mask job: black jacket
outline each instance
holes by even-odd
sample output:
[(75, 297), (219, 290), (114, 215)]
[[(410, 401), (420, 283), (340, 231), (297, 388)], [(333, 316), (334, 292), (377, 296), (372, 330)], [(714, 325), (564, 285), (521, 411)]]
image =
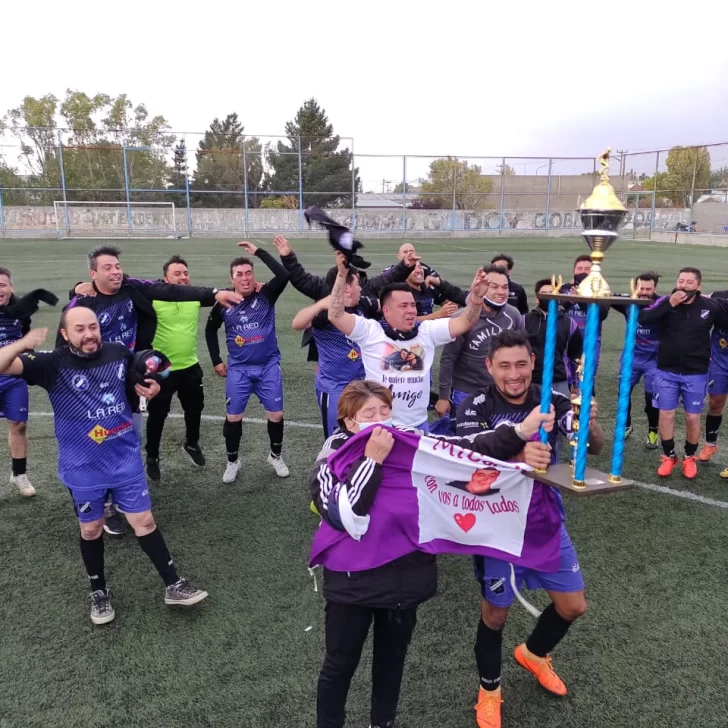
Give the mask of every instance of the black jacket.
[[(415, 607), (434, 596), (437, 589), (437, 569), (435, 556), (418, 551), (413, 552), (380, 567), (358, 572), (339, 572), (324, 568), (324, 596), (327, 601), (348, 605), (365, 606), (370, 608), (403, 609)], [(345, 430), (339, 430), (326, 441), (318, 457), (309, 481), (309, 488), (313, 501), (322, 517), (330, 525), (338, 530), (345, 530), (335, 514), (338, 509), (334, 503), (329, 510), (329, 498), (338, 482), (328, 465), (328, 456), (340, 448), (353, 434)], [(344, 481), (354, 514), (361, 516), (366, 515), (372, 506), (382, 479), (382, 467), (362, 456), (352, 464)], [(464, 437), (446, 436), (439, 437), (462, 447), (503, 460), (511, 460), (522, 450), (525, 444), (515, 432), (513, 427), (502, 426), (490, 431)], [(347, 485), (357, 478), (356, 492)]]
[(669, 303), (669, 296), (663, 296), (650, 306), (639, 313), (638, 322), (642, 324), (653, 324), (659, 322), (659, 346), (657, 360), (658, 369), (672, 373), (685, 375), (708, 373), (711, 355), (711, 334), (713, 327), (728, 328), (728, 300), (720, 298), (706, 298), (698, 292), (692, 303), (684, 303), (674, 307)]
[[(566, 360), (575, 361), (582, 355), (583, 341), (581, 333), (575, 322), (567, 316), (563, 308), (559, 307), (558, 312), (556, 352), (553, 381), (560, 382), (568, 380)], [(535, 356), (535, 364), (531, 380), (536, 384), (542, 384), (543, 363), (546, 329), (546, 316), (540, 308), (535, 308), (524, 316), (524, 327)]]
[(508, 303), (518, 309), (518, 310), (523, 316), (529, 312), (528, 299), (525, 289), (519, 284), (509, 278), (508, 285), (509, 288)]

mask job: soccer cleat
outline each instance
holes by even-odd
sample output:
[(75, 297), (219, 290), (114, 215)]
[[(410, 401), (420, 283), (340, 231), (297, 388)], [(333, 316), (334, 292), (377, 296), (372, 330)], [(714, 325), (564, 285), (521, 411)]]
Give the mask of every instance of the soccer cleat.
[(113, 505), (110, 510), (107, 510), (105, 514), (104, 531), (110, 535), (122, 535), (126, 533), (128, 529), (128, 527), (124, 520)]
[(625, 439), (629, 438), (633, 433), (633, 426), (631, 425), (625, 429)]
[(36, 490), (30, 482), (27, 475), (27, 474), (13, 475), (10, 478), (10, 483), (16, 486), (23, 497), (31, 497), (36, 495)]
[(277, 456), (272, 453), (270, 453), (267, 459), (267, 461), (274, 469), (277, 475), (282, 478), (288, 477), (290, 473), (288, 468), (280, 455)]
[(480, 687), (478, 697), (478, 701), (475, 707), (476, 715), (476, 723), (479, 728), (501, 728), (501, 705), (503, 701), (501, 690), (491, 691), (487, 691)]
[(679, 462), (677, 456), (668, 456), (663, 454), (661, 457), (661, 463), (657, 471), (658, 476), (663, 477), (667, 477), (671, 475), (674, 468)]
[(224, 473), (222, 478), (222, 482), (228, 484), (233, 483), (236, 479), (241, 466), (239, 459), (232, 462), (228, 462)]
[(170, 605), (191, 606), (207, 598), (208, 594), (206, 591), (199, 589), (182, 577), (179, 581), (172, 585), (166, 587), (164, 600), (165, 604)]
[(650, 431), (647, 438), (646, 447), (647, 449), (652, 450), (659, 448), (659, 436), (657, 432)]
[(559, 696), (565, 696), (567, 693), (567, 688), (563, 682), (555, 672), (553, 668), (550, 656), (546, 656), (543, 660), (533, 660), (526, 655), (525, 648), (525, 644), (521, 644), (514, 650), (514, 657), (519, 664), (536, 677), (539, 683), (544, 689), (553, 694)]
[(147, 458), (146, 465), (146, 472), (149, 479), (156, 482), (161, 479), (161, 473), (159, 465), (159, 458)]
[(96, 590), (91, 593), (91, 612), (90, 614), (92, 622), (97, 625), (105, 624), (113, 621), (115, 617), (115, 613), (110, 601), (109, 589), (104, 590)]
[(688, 457), (683, 458), (682, 466), (683, 476), (688, 479), (696, 479), (698, 472), (697, 461), (695, 456)]
[(203, 467), (206, 462), (204, 455), (199, 445), (193, 447), (185, 443), (183, 446), (183, 451), (186, 453), (193, 463), (195, 465), (199, 467)]
[(712, 458), (718, 451), (718, 445), (714, 443), (710, 443), (706, 442), (703, 446), (698, 456), (698, 460), (701, 462), (710, 462)]

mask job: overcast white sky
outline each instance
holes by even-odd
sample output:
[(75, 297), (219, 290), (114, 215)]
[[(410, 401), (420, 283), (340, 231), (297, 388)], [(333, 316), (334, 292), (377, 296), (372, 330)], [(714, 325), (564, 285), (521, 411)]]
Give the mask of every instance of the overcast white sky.
[[(126, 92), (134, 103), (145, 102), (151, 114), (163, 113), (175, 131), (203, 131), (214, 117), (237, 111), (248, 133), (281, 135), (303, 100), (314, 95), (326, 110), (337, 133), (354, 138), (355, 152), (374, 154), (593, 156), (606, 146), (632, 150), (728, 140), (728, 7), (725, 2), (675, 3), (676, 12), (652, 0), (604, 2), (512, 2), (501, 4), (480, 0), (422, 1), (310, 2), (158, 2), (154, 0), (105, 3), (71, 0), (64, 3), (35, 3), (31, 11), (19, 2), (4, 3), (0, 15), (0, 53), (4, 68), (0, 85), (0, 112), (18, 104), (25, 95), (64, 94), (66, 88), (112, 94)], [(365, 168), (365, 189), (373, 186), (367, 176), (401, 177), (401, 159)], [(516, 170), (533, 173), (537, 163), (531, 164)], [(413, 162), (407, 177), (417, 177)], [(572, 172), (563, 162), (558, 172)]]

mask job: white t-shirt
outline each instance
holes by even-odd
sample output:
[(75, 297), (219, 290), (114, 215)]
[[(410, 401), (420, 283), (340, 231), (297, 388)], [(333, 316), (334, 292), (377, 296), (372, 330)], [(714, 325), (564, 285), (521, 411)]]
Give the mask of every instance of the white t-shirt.
[(392, 392), (393, 399), (392, 416), (394, 425), (400, 426), (415, 427), (426, 421), (431, 383), (431, 371), (434, 361), (435, 348), (454, 340), (449, 331), (449, 319), (427, 320), (420, 323), (416, 337), (406, 341), (393, 340), (385, 334), (379, 322), (355, 315), (356, 323), (349, 338), (360, 346), (366, 379), (381, 383)]

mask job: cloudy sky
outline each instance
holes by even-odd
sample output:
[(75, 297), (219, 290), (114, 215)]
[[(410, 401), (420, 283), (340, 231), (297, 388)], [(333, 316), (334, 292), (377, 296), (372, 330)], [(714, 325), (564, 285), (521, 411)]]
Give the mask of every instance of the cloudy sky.
[[(203, 131), (214, 117), (237, 111), (249, 134), (280, 134), (305, 98), (315, 96), (328, 113), (337, 133), (354, 139), (355, 152), (371, 154), (593, 156), (606, 146), (633, 151), (674, 145), (728, 141), (728, 12), (724, 1), (677, 5), (680, 14), (653, 0), (603, 2), (492, 2), (462, 0), (440, 3), (368, 0), (364, 2), (267, 2), (164, 3), (154, 0), (107, 3), (69, 0), (64, 4), (37, 2), (32, 14), (19, 2), (5, 3), (0, 21), (0, 39), (5, 68), (0, 86), (0, 112), (18, 104), (25, 95), (63, 94), (66, 88), (112, 94), (127, 93), (134, 103), (144, 102), (152, 114), (162, 113), (176, 131)], [(402, 178), (402, 160), (361, 160), (365, 189), (373, 187), (374, 177)], [(532, 174), (542, 161), (514, 163), (515, 168)], [(577, 163), (561, 162), (557, 171), (570, 174)], [(417, 177), (419, 164), (412, 159), (407, 177)], [(655, 160), (642, 160), (648, 173)]]

